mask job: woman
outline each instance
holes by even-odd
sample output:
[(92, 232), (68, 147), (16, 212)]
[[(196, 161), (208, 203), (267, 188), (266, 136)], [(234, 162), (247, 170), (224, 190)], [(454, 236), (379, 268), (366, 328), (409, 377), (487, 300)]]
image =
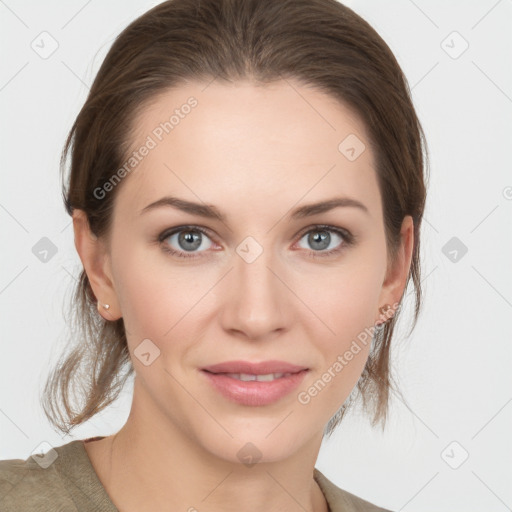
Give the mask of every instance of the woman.
[[(76, 248), (84, 267), (76, 294), (77, 325), (81, 328), (74, 348), (52, 373), (44, 394), (44, 409), (51, 422), (65, 433), (97, 414), (116, 398), (128, 376), (135, 374), (132, 406), (128, 420), (117, 434), (73, 441), (26, 460), (1, 461), (2, 510), (206, 511), (243, 510), (370, 511), (383, 509), (334, 485), (315, 466), (323, 435), (330, 435), (341, 421), (357, 389), (374, 424), (385, 423), (389, 392), (393, 384), (389, 367), (390, 344), (407, 283), (412, 279), (416, 294), (415, 322), (421, 306), (419, 236), (425, 200), (423, 136), (402, 71), (386, 44), (364, 20), (335, 0), (170, 0), (145, 13), (119, 35), (105, 59), (65, 144), (62, 162), (71, 154), (70, 172), (63, 189), (66, 208), (73, 219)], [(71, 393), (74, 385), (84, 393), (77, 408)]]

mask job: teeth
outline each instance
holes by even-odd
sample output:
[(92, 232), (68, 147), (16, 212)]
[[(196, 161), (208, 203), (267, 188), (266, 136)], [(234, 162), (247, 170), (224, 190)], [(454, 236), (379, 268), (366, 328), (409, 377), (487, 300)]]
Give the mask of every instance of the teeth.
[(241, 374), (227, 373), (226, 376), (239, 380), (244, 381), (257, 381), (261, 382), (272, 381), (276, 379), (291, 375), (290, 373), (274, 373), (262, 375), (248, 374)]

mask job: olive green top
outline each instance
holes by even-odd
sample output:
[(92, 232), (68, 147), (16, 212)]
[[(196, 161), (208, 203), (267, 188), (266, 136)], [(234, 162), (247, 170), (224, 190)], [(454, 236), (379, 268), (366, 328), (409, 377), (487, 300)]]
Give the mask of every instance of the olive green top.
[[(26, 460), (18, 459), (0, 460), (0, 511), (5, 512), (26, 512), (31, 511), (48, 512), (119, 512), (111, 500), (95, 471), (84, 447), (83, 440), (75, 440), (48, 451), (42, 455), (29, 456)], [(389, 512), (337, 487), (316, 468), (314, 468), (314, 478), (323, 492), (331, 512)]]

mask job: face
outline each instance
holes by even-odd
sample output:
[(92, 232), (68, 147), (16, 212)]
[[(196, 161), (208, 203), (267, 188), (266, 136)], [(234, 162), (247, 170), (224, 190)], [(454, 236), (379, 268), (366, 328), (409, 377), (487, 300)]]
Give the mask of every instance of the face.
[[(370, 348), (370, 340), (361, 343), (361, 333), (375, 325), (381, 306), (399, 299), (403, 288), (392, 287), (386, 279), (387, 257), (381, 198), (366, 129), (353, 112), (329, 96), (295, 82), (283, 81), (260, 87), (244, 81), (232, 85), (190, 84), (158, 96), (135, 121), (132, 150), (138, 151), (137, 164), (117, 187), (106, 272), (111, 278), (112, 290), (95, 293), (111, 302), (110, 314), (124, 319), (131, 356), (136, 371), (135, 400), (140, 414), (150, 415), (156, 428), (173, 428), (213, 455), (232, 461), (240, 460), (239, 450), (250, 442), (258, 449), (263, 461), (280, 460), (321, 437), (326, 423), (345, 401), (362, 373)], [(277, 366), (211, 368), (233, 360), (254, 363), (278, 361)], [(252, 371), (269, 382), (246, 382), (244, 374)], [(356, 142), (355, 155), (340, 143), (349, 136)], [(307, 206), (343, 199), (335, 206), (303, 209)], [(175, 111), (174, 125), (164, 125)], [(153, 205), (167, 196), (175, 199)]]

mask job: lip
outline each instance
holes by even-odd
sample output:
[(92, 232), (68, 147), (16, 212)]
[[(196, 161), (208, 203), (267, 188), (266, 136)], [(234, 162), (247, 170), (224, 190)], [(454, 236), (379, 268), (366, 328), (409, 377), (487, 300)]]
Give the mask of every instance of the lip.
[(235, 361), (228, 361), (209, 366), (203, 368), (201, 369), (213, 373), (243, 373), (261, 375), (272, 373), (296, 373), (309, 368), (281, 361), (272, 360), (256, 363), (245, 361), (237, 360)]
[[(266, 361), (258, 363), (254, 363), (243, 361), (229, 361), (202, 368), (201, 372), (213, 387), (217, 391), (230, 401), (247, 406), (262, 406), (274, 403), (288, 395), (298, 387), (308, 372), (308, 368), (280, 361)], [(241, 381), (225, 374), (227, 373), (263, 375), (273, 373), (284, 373), (290, 375), (285, 375), (272, 381)]]

